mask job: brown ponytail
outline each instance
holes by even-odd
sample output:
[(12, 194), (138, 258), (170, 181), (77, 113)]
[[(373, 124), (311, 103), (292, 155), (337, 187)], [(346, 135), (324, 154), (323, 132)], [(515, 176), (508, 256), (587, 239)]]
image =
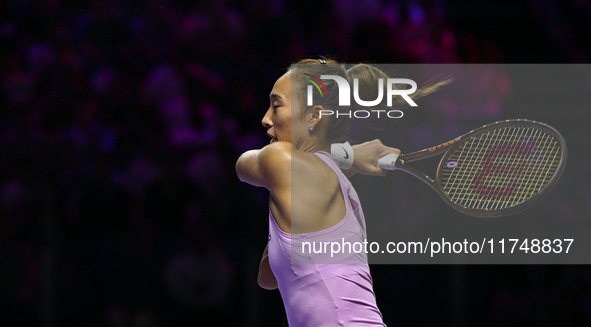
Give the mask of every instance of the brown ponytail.
[[(288, 70), (292, 73), (292, 92), (302, 99), (302, 103), (306, 103), (306, 87), (309, 83), (304, 82), (308, 74), (318, 77), (322, 75), (337, 75), (345, 78), (351, 87), (351, 97), (353, 97), (353, 91), (354, 79), (358, 79), (359, 87), (359, 95), (361, 99), (366, 100), (376, 99), (378, 95), (378, 81), (381, 77), (384, 81), (383, 85), (386, 89), (386, 81), (389, 77), (386, 73), (377, 67), (370, 64), (356, 64), (347, 70), (344, 64), (340, 64), (335, 59), (323, 58), (326, 64), (319, 60), (313, 59), (303, 59), (291, 65)], [(334, 80), (327, 79), (322, 81), (329, 96), (319, 97), (315, 95), (313, 106), (319, 105), (328, 110), (332, 110), (334, 114), (327, 117), (329, 121), (326, 135), (327, 141), (331, 143), (339, 139), (345, 131), (350, 120), (351, 106), (339, 106), (339, 89)], [(419, 88), (409, 96), (414, 100), (437, 91), (440, 87), (451, 82), (451, 78), (435, 82), (429, 81), (426, 86)], [(401, 109), (409, 105), (402, 97), (397, 96), (392, 98), (392, 104), (395, 109)], [(382, 103), (371, 109), (386, 106), (387, 100), (384, 95)], [(358, 106), (355, 102), (351, 100), (352, 106)]]
[[(359, 85), (359, 98), (366, 100), (376, 99), (378, 95), (378, 90), (376, 87), (380, 78), (384, 79), (383, 86), (385, 95), (386, 81), (390, 76), (377, 67), (369, 64), (356, 64), (347, 71), (347, 80), (353, 88), (353, 80), (357, 77)], [(439, 90), (440, 87), (451, 82), (451, 79), (448, 79), (437, 81), (432, 80), (427, 82), (425, 86), (419, 88), (413, 93), (408, 96), (414, 100), (435, 92)], [(401, 97), (397, 96), (392, 98), (392, 105), (398, 109), (400, 109), (408, 106), (408, 103)], [(384, 96), (382, 103), (375, 107), (385, 106), (387, 100)], [(402, 88), (401, 85), (395, 84), (395, 87)]]

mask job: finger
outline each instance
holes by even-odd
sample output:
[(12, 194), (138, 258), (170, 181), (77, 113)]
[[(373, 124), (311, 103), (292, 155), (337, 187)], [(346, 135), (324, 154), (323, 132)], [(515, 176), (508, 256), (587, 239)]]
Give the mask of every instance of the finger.
[[(380, 158), (387, 155), (392, 154), (400, 155), (401, 153), (402, 152), (398, 149), (397, 148), (385, 147), (380, 153), (379, 158)], [(376, 163), (377, 165), (377, 162)]]
[(400, 155), (401, 154), (401, 150), (396, 148), (388, 147), (389, 154), (391, 153)]
[(379, 176), (384, 177), (388, 174), (389, 171), (388, 170), (380, 169), (380, 172), (378, 174)]

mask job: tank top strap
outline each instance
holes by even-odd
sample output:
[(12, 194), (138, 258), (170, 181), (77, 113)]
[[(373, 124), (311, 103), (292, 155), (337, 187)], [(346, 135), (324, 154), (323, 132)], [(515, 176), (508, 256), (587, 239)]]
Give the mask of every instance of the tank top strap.
[(343, 173), (340, 169), (337, 164), (338, 160), (333, 156), (328, 153), (320, 151), (322, 152), (315, 152), (314, 154), (322, 160), (334, 171), (338, 178), (344, 195), (347, 195), (347, 199), (344, 201), (350, 202), (351, 207), (354, 211), (359, 205), (359, 199), (357, 194), (353, 188), (351, 183), (347, 177)]
[(348, 194), (352, 187), (351, 183), (348, 179), (342, 172), (338, 166), (337, 162), (338, 162), (336, 158), (330, 154), (322, 151), (316, 152), (313, 154), (317, 156), (322, 160), (334, 171), (338, 178), (340, 183), (346, 192)]
[(365, 226), (365, 220), (362, 213), (356, 211), (360, 206), (360, 202), (359, 197), (348, 178), (345, 176), (338, 166), (338, 160), (333, 156), (326, 152), (321, 151), (313, 153), (317, 156), (327, 164), (334, 171), (338, 178), (344, 195), (346, 195), (345, 200), (348, 205), (355, 213), (355, 215), (362, 225)]

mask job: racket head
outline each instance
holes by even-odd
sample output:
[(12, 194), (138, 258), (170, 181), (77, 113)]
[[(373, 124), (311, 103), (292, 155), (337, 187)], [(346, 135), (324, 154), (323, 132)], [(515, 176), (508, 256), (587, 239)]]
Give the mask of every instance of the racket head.
[(443, 199), (456, 210), (475, 217), (496, 217), (509, 215), (522, 211), (540, 201), (556, 184), (564, 169), (567, 156), (567, 149), (564, 139), (557, 130), (546, 124), (528, 120), (519, 119), (498, 122), (486, 125), (463, 136), (450, 147), (442, 157), (438, 167), (435, 183)]

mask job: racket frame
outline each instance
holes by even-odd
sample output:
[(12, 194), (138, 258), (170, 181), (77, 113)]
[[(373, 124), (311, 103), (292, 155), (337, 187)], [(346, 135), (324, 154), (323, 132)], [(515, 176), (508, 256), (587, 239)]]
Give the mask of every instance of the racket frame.
[[(485, 125), (454, 139), (436, 146), (407, 154), (403, 154), (399, 156), (395, 163), (396, 170), (401, 170), (414, 176), (428, 185), (441, 196), (444, 201), (453, 208), (461, 212), (474, 217), (487, 218), (505, 216), (520, 212), (537, 203), (554, 188), (556, 184), (563, 172), (567, 156), (567, 148), (564, 139), (558, 131), (552, 127), (544, 123), (525, 119), (513, 119), (493, 123)], [(441, 169), (447, 159), (457, 148), (476, 135), (484, 133), (494, 129), (513, 126), (516, 127), (532, 126), (533, 125), (538, 126), (552, 133), (560, 143), (560, 159), (559, 164), (554, 175), (541, 191), (527, 200), (521, 203), (507, 208), (495, 210), (480, 210), (467, 208), (457, 204), (450, 200), (446, 193), (441, 189)], [(428, 158), (442, 153), (444, 153), (437, 168), (435, 180), (429, 177), (430, 176), (406, 164), (416, 161)]]

